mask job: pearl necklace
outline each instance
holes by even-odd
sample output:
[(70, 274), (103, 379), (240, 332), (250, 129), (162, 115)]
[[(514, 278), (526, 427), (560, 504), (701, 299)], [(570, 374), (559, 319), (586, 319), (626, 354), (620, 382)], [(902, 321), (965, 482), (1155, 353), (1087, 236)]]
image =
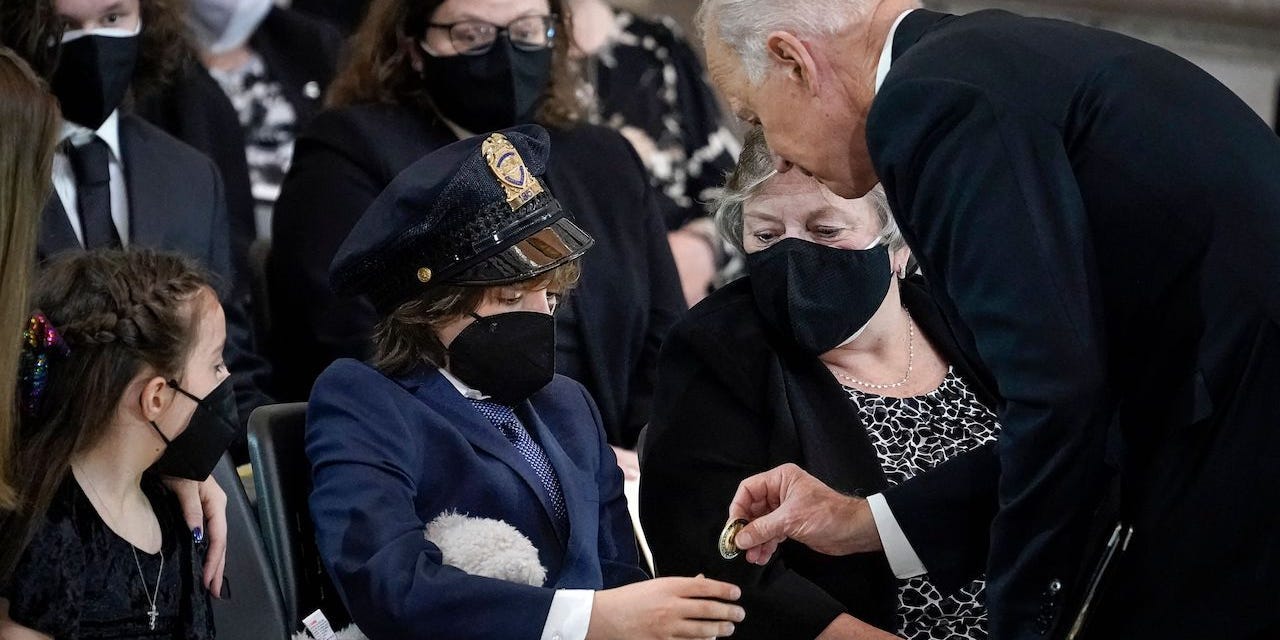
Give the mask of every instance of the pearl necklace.
[(906, 371), (903, 377), (896, 382), (887, 384), (878, 384), (866, 382), (847, 375), (833, 368), (832, 371), (841, 379), (867, 389), (884, 390), (900, 388), (909, 382), (913, 373), (914, 351), (914, 324), (909, 313), (904, 309), (908, 324), (908, 361)]

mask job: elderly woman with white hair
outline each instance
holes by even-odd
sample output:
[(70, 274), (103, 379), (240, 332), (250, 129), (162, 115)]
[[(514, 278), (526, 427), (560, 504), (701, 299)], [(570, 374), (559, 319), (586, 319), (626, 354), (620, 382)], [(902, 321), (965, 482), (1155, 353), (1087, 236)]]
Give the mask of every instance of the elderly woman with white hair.
[[(741, 585), (746, 616), (734, 638), (847, 638), (886, 635), (867, 624), (911, 638), (986, 638), (980, 567), (968, 560), (987, 546), (974, 523), (989, 520), (995, 508), (991, 446), (998, 430), (989, 385), (964, 358), (920, 278), (911, 274), (911, 259), (879, 188), (859, 200), (843, 200), (800, 171), (778, 174), (761, 132), (753, 130), (717, 208), (717, 222), (726, 239), (747, 253), (748, 275), (719, 290), (693, 309), (669, 336), (660, 359), (655, 411), (642, 451), (641, 516), (660, 575), (705, 575)], [(860, 555), (830, 557), (788, 541), (761, 567), (719, 543), (725, 509), (743, 478), (792, 462), (843, 493), (868, 497), (882, 547)], [(950, 459), (946, 470), (916, 477)]]

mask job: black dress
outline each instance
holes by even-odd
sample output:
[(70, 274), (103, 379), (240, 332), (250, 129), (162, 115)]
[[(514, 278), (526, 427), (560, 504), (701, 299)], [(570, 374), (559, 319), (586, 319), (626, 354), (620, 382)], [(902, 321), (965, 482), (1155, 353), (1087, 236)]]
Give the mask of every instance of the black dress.
[[(135, 549), (106, 526), (76, 481), (68, 475), (50, 507), (43, 527), (37, 532), (3, 593), (10, 603), (9, 616), (14, 622), (59, 640), (145, 638), (201, 640), (215, 637), (209, 595), (200, 581), (206, 544), (193, 544), (176, 498), (156, 480), (144, 480), (143, 489), (154, 509), (162, 534), (161, 554), (149, 554)], [(157, 614), (154, 631), (150, 628), (148, 613), (153, 590)]]

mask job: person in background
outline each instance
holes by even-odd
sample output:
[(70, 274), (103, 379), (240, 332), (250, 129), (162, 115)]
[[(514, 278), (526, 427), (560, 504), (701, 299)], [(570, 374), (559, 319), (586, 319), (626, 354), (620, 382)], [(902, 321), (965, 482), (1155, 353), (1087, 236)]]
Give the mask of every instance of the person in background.
[(701, 61), (671, 18), (649, 19), (612, 7), (603, 0), (571, 0), (567, 3), (573, 14), (574, 50), (584, 70), (585, 82), (582, 88), (590, 121), (617, 129), (634, 145), (661, 197), (659, 201), (670, 234), (669, 238), (689, 306), (704, 298), (726, 256), (705, 206), (715, 198), (725, 176), (732, 168), (740, 146), (736, 138), (725, 126), (720, 104), (707, 82)]
[(273, 314), (273, 359), (285, 398), (304, 399), (318, 373), (339, 357), (367, 358), (378, 315), (367, 300), (335, 298), (329, 287), (328, 268), (341, 243), (360, 216), (400, 171), (426, 154), (468, 135), (535, 121), (548, 127), (553, 143), (547, 181), (579, 225), (596, 239), (595, 249), (583, 259), (583, 276), (578, 292), (557, 315), (557, 370), (585, 385), (599, 406), (610, 443), (631, 449), (648, 419), (658, 347), (685, 306), (660, 213), (643, 167), (630, 144), (614, 130), (582, 123), (574, 91), (577, 80), (570, 67), (566, 9), (556, 0), (517, 0), (498, 2), (378, 0), (352, 42), (350, 60), (329, 89), (332, 109), (319, 115), (297, 142), (293, 163), (275, 210), (272, 254), (268, 266)]
[[(29, 313), (27, 295), (35, 261), (35, 243), (41, 212), (48, 197), (53, 154), (60, 120), (56, 99), (48, 92), (47, 86), (22, 59), (9, 49), (0, 46), (0, 293), (0, 336), (19, 333)], [(0, 345), (0, 513), (16, 506), (18, 497), (14, 490), (9, 442), (16, 431), (15, 393), (20, 349), (19, 341), (9, 340)], [(10, 17), (0, 13), (0, 19)]]
[[(742, 155), (717, 204), (717, 221), (727, 240), (746, 255), (748, 275), (714, 292), (672, 330), (661, 358), (654, 416), (642, 450), (641, 517), (661, 575), (706, 575), (740, 585), (747, 615), (734, 638), (788, 640), (884, 637), (861, 620), (910, 640), (986, 638), (980, 563), (956, 563), (963, 550), (984, 547), (986, 540), (970, 523), (988, 521), (995, 509), (995, 470), (990, 445), (998, 431), (989, 384), (962, 355), (920, 277), (910, 277), (910, 255), (879, 188), (856, 200), (841, 199), (801, 172), (779, 173), (759, 128), (747, 135)], [(724, 508), (743, 479), (784, 463), (801, 466), (845, 493), (869, 497), (884, 552), (840, 559), (823, 556), (798, 545), (783, 546), (766, 567), (749, 564), (744, 556), (727, 563), (712, 544), (724, 524)]]
[[(55, 0), (53, 22), (30, 25), (45, 35), (43, 47), (61, 47), (50, 83), (65, 119), (53, 168), (54, 196), (45, 209), (36, 250), (41, 261), (67, 250), (130, 247), (146, 247), (174, 251), (197, 260), (217, 276), (224, 291), (229, 338), (228, 361), (232, 364), (239, 408), (245, 419), (252, 409), (271, 401), (264, 391), (269, 374), (265, 360), (258, 358), (247, 303), (247, 274), (234, 268), (225, 198), (220, 174), (210, 159), (121, 107), (130, 95), (147, 95), (163, 84), (182, 59), (185, 27), (171, 4), (158, 0)], [(236, 449), (242, 458), (246, 448), (242, 438)]]
[[(555, 313), (579, 274), (578, 260), (595, 241), (571, 220), (545, 180), (550, 154), (548, 133), (534, 124), (450, 143), (406, 168), (375, 201), (339, 249), (330, 273), (335, 292), (369, 298), (380, 316), (371, 362), (342, 359), (330, 365), (317, 381), (308, 406), (306, 444), (314, 481), (310, 504), (320, 553), (357, 625), (374, 640), (420, 636), (425, 623), (437, 637), (590, 640), (729, 636), (742, 615), (735, 586), (702, 578), (644, 580), (623, 494), (623, 476), (606, 441), (601, 417), (583, 386), (555, 373)], [(440, 548), (423, 537), (425, 526), (447, 512), (505, 521), (531, 542), (546, 573), (545, 582), (533, 586), (470, 575), (448, 564)]]
[(203, 64), (233, 105), (243, 134), (244, 149), (255, 206), (256, 234), (259, 238), (269, 237), (271, 213), (291, 161), (295, 137), (321, 109), (321, 97), (335, 74), (343, 36), (329, 24), (300, 12), (275, 5), (271, 0), (189, 0), (187, 20), (198, 47)]
[(103, 250), (68, 254), (47, 265), (35, 287), (33, 314), (22, 336), (23, 349), (19, 389), (20, 427), (13, 440), (22, 506), (0, 521), (0, 638), (16, 640), (47, 638), (214, 638), (209, 594), (199, 577), (207, 545), (186, 528), (179, 503), (159, 479), (158, 474), (201, 480), (207, 478), (239, 430), (233, 394), (222, 355), (226, 339), (224, 315), (206, 275), (188, 258), (145, 250)]

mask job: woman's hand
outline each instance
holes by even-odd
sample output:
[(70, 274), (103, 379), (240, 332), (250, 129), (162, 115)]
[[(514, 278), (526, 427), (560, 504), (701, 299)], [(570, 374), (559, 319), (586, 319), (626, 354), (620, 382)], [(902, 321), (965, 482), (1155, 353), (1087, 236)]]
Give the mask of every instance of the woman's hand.
[(165, 477), (165, 484), (177, 495), (187, 524), (197, 541), (207, 538), (209, 545), (203, 571), (203, 584), (214, 597), (220, 598), (226, 557), (227, 525), (226, 515), (227, 497), (212, 476), (201, 482)]
[(737, 600), (741, 594), (740, 589), (732, 584), (711, 580), (700, 576), (695, 578), (660, 578), (596, 592), (590, 618), (587, 640), (666, 640), (674, 638), (710, 638), (730, 636), (734, 630), (734, 623), (743, 620), (745, 613), (742, 607), (728, 603)]
[(897, 636), (865, 623), (847, 614), (839, 614), (815, 640), (900, 640), (899, 636)]

